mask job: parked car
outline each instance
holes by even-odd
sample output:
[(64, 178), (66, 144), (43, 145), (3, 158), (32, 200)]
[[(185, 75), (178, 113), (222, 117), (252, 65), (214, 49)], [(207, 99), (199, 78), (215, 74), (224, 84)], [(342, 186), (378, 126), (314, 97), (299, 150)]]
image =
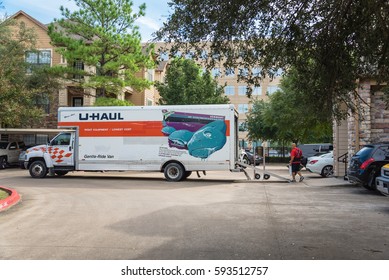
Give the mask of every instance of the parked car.
[(328, 152), (333, 151), (333, 145), (329, 143), (320, 143), (316, 144), (301, 144), (297, 146), (297, 147), (301, 149), (303, 153), (303, 157), (301, 161), (301, 164), (306, 167), (308, 160), (309, 157), (316, 156), (328, 153)]
[(0, 141), (0, 169), (4, 169), (5, 168), (9, 165), (16, 165), (18, 164), (19, 156), (21, 149), (25, 147), (25, 146), (24, 142), (16, 142)]
[(323, 177), (329, 177), (333, 175), (333, 167), (334, 163), (333, 156), (333, 152), (328, 153), (317, 156), (315, 156), (308, 158), (308, 162), (306, 166), (306, 169), (311, 172), (319, 174)]
[(349, 181), (358, 183), (368, 189), (376, 190), (376, 178), (381, 174), (381, 168), (385, 165), (389, 163), (389, 143), (375, 143), (366, 145), (355, 154), (351, 159), (347, 174), (349, 179)]
[(268, 155), (268, 156), (272, 157), (276, 157), (280, 156), (277, 150), (269, 150)]
[[(242, 149), (240, 155), (240, 159), (243, 163), (251, 165), (253, 165), (254, 161), (254, 153), (251, 151), (247, 149)], [(263, 162), (263, 158), (260, 156), (256, 154), (255, 155), (255, 165), (260, 165), (261, 162)]]
[(389, 164), (385, 164), (381, 169), (381, 176), (377, 177), (376, 180), (376, 184), (377, 190), (381, 192), (383, 195), (388, 196), (389, 196)]

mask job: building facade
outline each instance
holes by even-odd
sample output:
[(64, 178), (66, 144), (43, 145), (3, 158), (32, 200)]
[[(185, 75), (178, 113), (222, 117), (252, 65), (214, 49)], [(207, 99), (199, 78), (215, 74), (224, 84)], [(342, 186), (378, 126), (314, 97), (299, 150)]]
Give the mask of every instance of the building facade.
[(357, 91), (359, 98), (354, 99), (358, 109), (355, 113), (350, 111), (347, 119), (340, 123), (334, 123), (334, 149), (335, 171), (335, 175), (340, 177), (345, 175), (345, 163), (343, 159), (348, 163), (352, 155), (365, 145), (370, 143), (385, 142), (389, 142), (389, 111), (386, 105), (384, 94), (382, 90), (382, 86), (378, 85), (377, 82), (371, 79), (360, 79), (357, 83)]

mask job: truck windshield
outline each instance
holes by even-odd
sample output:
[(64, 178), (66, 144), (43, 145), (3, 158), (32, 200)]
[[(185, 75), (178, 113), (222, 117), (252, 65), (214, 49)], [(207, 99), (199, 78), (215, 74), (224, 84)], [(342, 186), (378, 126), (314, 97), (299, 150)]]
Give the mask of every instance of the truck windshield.
[(0, 149), (6, 149), (8, 145), (8, 142), (0, 142)]

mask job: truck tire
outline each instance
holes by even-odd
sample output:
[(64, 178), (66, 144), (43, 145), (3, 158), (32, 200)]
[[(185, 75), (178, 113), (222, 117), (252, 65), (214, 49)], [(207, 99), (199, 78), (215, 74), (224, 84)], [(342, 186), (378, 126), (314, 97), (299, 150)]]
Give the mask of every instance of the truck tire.
[(36, 178), (44, 178), (47, 174), (47, 168), (44, 162), (42, 161), (35, 161), (30, 165), (29, 170), (29, 172), (31, 176), (31, 177)]
[(7, 165), (7, 161), (5, 157), (1, 157), (0, 160), (0, 169), (5, 169)]
[(183, 179), (184, 175), (185, 175), (185, 171), (182, 165), (177, 163), (169, 163), (164, 169), (164, 174), (166, 179), (169, 181), (177, 182)]

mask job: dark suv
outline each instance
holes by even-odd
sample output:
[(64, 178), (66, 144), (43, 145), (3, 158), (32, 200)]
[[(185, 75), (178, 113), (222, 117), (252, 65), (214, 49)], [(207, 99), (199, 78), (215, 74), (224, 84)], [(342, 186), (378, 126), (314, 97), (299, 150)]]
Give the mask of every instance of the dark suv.
[(380, 175), (381, 167), (389, 162), (389, 143), (376, 143), (366, 145), (354, 155), (352, 156), (348, 170), (348, 175), (349, 181), (358, 183), (364, 186), (365, 188), (374, 190), (376, 187), (375, 182), (375, 178)]

